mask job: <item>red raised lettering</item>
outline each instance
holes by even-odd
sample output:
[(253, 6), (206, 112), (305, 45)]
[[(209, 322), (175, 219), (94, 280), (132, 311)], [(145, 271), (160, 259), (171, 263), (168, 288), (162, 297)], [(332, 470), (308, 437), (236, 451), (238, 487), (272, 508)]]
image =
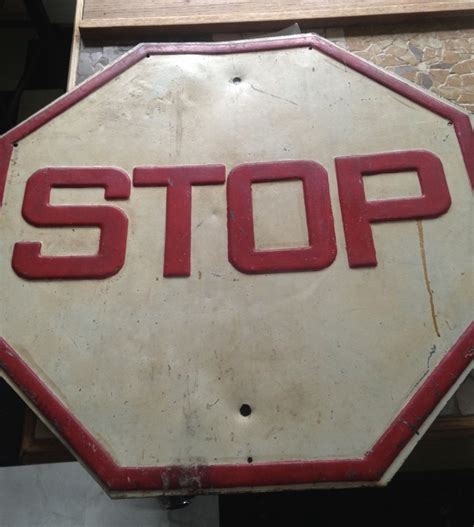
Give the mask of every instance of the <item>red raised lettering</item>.
[(129, 199), (131, 187), (131, 180), (124, 171), (116, 168), (89, 167), (79, 168), (67, 168), (45, 168), (37, 171), (27, 180), (22, 211), (25, 221), (37, 227), (99, 227), (101, 231), (98, 254), (89, 256), (41, 256), (42, 242), (17, 242), (14, 247), (12, 262), (12, 267), (19, 276), (30, 280), (49, 279), (102, 279), (116, 274), (122, 267), (125, 261), (128, 225), (128, 219), (125, 213), (117, 207), (88, 205), (80, 206), (54, 206), (50, 204), (51, 188), (78, 188), (103, 187), (105, 199)]
[(209, 185), (225, 183), (225, 165), (197, 165), (196, 166), (142, 167), (135, 168), (133, 174), (134, 186), (140, 187), (167, 186), (164, 269), (163, 273), (165, 277), (180, 277), (191, 276), (191, 229), (192, 197), (192, 185)]
[[(441, 215), (449, 209), (451, 200), (441, 161), (433, 153), (418, 150), (336, 158), (337, 181), (349, 263), (350, 267), (377, 266), (377, 261), (375, 247), (370, 223), (425, 218), (433, 218)], [(389, 174), (406, 171), (417, 171), (422, 195), (417, 197), (370, 201), (366, 200), (363, 181), (363, 177), (378, 174)]]
[[(334, 261), (337, 252), (327, 173), (321, 165), (312, 161), (283, 161), (279, 162), (248, 164), (241, 165), (232, 170), (228, 177), (227, 190), (228, 224), (228, 239), (229, 261), (237, 270), (247, 273), (269, 273), (299, 271), (314, 271), (328, 267)], [(252, 199), (252, 183), (279, 181), (302, 180), (304, 196), (309, 246), (300, 248), (265, 250), (257, 250), (255, 246)]]

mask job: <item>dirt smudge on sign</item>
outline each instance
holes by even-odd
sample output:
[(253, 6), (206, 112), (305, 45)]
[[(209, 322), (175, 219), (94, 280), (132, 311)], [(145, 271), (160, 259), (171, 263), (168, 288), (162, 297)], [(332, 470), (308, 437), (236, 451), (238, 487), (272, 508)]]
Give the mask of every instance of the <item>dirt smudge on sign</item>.
[(183, 131), (182, 115), (183, 111), (183, 106), (182, 95), (179, 91), (176, 95), (175, 103), (176, 113), (176, 127), (175, 136), (176, 154), (179, 155), (181, 151)]

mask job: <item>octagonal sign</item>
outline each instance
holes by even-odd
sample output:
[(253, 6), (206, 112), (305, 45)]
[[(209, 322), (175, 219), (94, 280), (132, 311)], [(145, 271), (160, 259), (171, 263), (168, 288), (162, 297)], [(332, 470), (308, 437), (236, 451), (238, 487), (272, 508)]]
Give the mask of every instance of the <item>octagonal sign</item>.
[(111, 494), (195, 493), (228, 489), (357, 485), (387, 483), (439, 410), (473, 366), (472, 185), (474, 178), (474, 139), (469, 115), (314, 35), (221, 44), (143, 45), (0, 138), (0, 366), (2, 375), (52, 428)]

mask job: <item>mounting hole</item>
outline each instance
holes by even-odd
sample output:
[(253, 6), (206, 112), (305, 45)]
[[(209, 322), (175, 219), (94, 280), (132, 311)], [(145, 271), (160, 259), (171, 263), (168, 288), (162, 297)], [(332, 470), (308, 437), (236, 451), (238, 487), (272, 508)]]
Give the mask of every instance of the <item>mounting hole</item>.
[(253, 461), (253, 457), (249, 456), (247, 459), (248, 464), (249, 463), (252, 463)]
[(448, 126), (453, 126), (453, 122), (452, 121), (448, 121), (447, 125), (448, 123)]
[(150, 53), (147, 53), (146, 56), (148, 58), (151, 56)]
[(244, 417), (249, 417), (252, 412), (252, 411), (251, 407), (247, 404), (242, 404), (240, 408), (240, 414)]
[(237, 76), (235, 76), (234, 78), (233, 76), (232, 83), (235, 84), (240, 84), (242, 80), (241, 77)]
[(14, 146), (15, 148), (18, 147), (18, 142), (14, 142), (13, 144), (13, 148)]

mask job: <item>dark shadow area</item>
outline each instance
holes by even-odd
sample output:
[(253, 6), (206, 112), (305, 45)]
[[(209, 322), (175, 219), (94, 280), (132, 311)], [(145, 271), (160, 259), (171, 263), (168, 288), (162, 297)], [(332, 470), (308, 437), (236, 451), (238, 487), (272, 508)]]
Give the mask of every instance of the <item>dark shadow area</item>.
[(315, 526), (328, 526), (401, 527), (418, 526), (441, 527), (472, 527), (474, 523), (474, 471), (411, 472), (397, 474), (391, 483), (385, 488), (352, 489), (229, 495), (220, 498), (220, 527), (273, 527), (279, 525), (304, 527)]
[(1, 379), (0, 380), (0, 441), (0, 466), (9, 466), (19, 464), (19, 457), (25, 407), (24, 403), (8, 385)]
[[(41, 0), (20, 0), (0, 3), (0, 135), (62, 94), (66, 89), (72, 33), (72, 20), (67, 24), (52, 22)], [(16, 465), (20, 463), (20, 448), (25, 412), (25, 405), (12, 389), (0, 379), (0, 466)]]
[[(25, 0), (19, 3), (17, 10), (5, 12), (0, 1), (0, 52), (2, 67), (0, 71), (0, 134), (5, 132), (30, 115), (59, 95), (66, 89), (72, 33), (72, 26), (52, 23), (40, 0)], [(27, 91), (43, 91), (43, 94), (30, 94), (29, 101), (22, 101)], [(44, 93), (45, 89), (51, 93)]]

